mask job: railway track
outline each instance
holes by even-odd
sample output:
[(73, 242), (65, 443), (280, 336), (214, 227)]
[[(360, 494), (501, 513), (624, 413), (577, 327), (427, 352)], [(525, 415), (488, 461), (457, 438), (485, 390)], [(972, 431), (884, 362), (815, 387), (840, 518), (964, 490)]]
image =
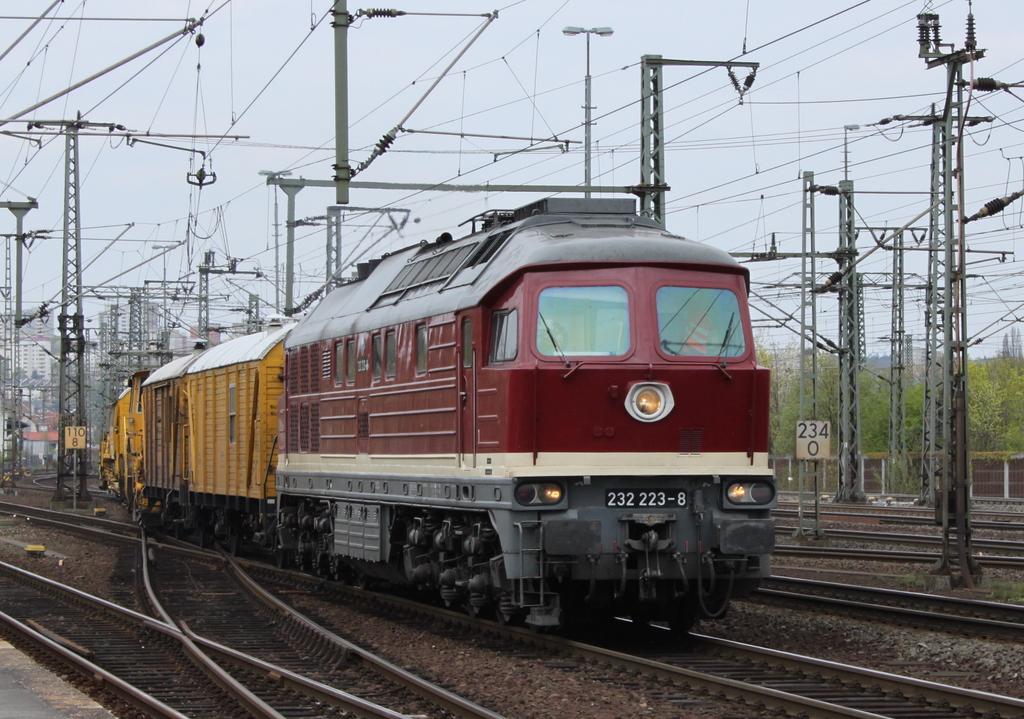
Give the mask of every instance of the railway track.
[(70, 531), (94, 537), (126, 537), (136, 543), (141, 535), (141, 528), (137, 525), (85, 514), (64, 512), (40, 508), (9, 502), (0, 501), (0, 514), (30, 518), (35, 523), (59, 528), (63, 531)]
[[(662, 696), (668, 701), (683, 701), (694, 692), (726, 697), (760, 707), (783, 710), (794, 715), (841, 717), (912, 717), (931, 718), (985, 716), (991, 718), (1024, 716), (1024, 701), (746, 645), (694, 634), (692, 644), (681, 645), (658, 627), (640, 627), (625, 621), (617, 632), (606, 627), (570, 638), (542, 635), (521, 628), (507, 627), (399, 598), (330, 584), (328, 591), (314, 596), (337, 594), (346, 603), (358, 602), (388, 618), (407, 616), (407, 621), (420, 623), (427, 617), (446, 626), (455, 625), (506, 640), (511, 648), (527, 645), (556, 655), (598, 664), (672, 683)], [(306, 580), (292, 576), (288, 582), (300, 584)]]
[(191, 663), (181, 650), (176, 637), (177, 631), (164, 623), (0, 562), (0, 618), (9, 634), (62, 662), (88, 681), (100, 682), (124, 701), (150, 716), (201, 719), (217, 719), (237, 713), (237, 703)]
[[(286, 651), (266, 639), (276, 633), (267, 628), (290, 623), (279, 615), (262, 622), (250, 604), (248, 612), (233, 619), (234, 639), (238, 639), (238, 628), (247, 624), (254, 645), (263, 644), (264, 658), (255, 657), (250, 646), (244, 652), (198, 633), (185, 621), (176, 621), (164, 610), (152, 589), (149, 574), (149, 555), (182, 551), (150, 546), (146, 553), (140, 551), (145, 538), (129, 539), (123, 529), (139, 529), (82, 515), (64, 515), (46, 510), (16, 507), (17, 513), (34, 517), (32, 521), (83, 534), (96, 541), (110, 542), (119, 547), (132, 542), (141, 561), (135, 573), (146, 587), (146, 605), (159, 619), (117, 606), (13, 567), (0, 576), (0, 611), (12, 609), (11, 626), (27, 643), (36, 638), (25, 622), (34, 623), (52, 636), (61, 635), (70, 652), (92, 656), (96, 662), (78, 670), (88, 676), (103, 674), (120, 683), (126, 696), (158, 697), (146, 716), (261, 718), (349, 716), (401, 719), (409, 715), (482, 719), (500, 719), (500, 715), (478, 707), (453, 694), (409, 675), (405, 682), (418, 688), (409, 706), (387, 707), (307, 676), (309, 664), (336, 665), (324, 676), (335, 680), (345, 666), (357, 665), (363, 674), (349, 682), (361, 681), (363, 694), (375, 687), (382, 696), (397, 692), (378, 677), (370, 681), (365, 670), (372, 656), (358, 649), (359, 661), (353, 663), (353, 648), (338, 640), (330, 653), (323, 651), (330, 638), (297, 620), (291, 621), (293, 645)], [(291, 667), (265, 659), (269, 657), (291, 656)], [(56, 599), (44, 602), (31, 588), (37, 586)], [(67, 607), (84, 602), (90, 609), (89, 613), (73, 612)], [(396, 667), (390, 667), (391, 679), (409, 674)], [(96, 622), (96, 612), (113, 614), (113, 619)], [(138, 648), (148, 645), (155, 656), (139, 655)], [(132, 621), (143, 623), (145, 634), (140, 636)], [(197, 581), (196, 568), (191, 568), (190, 583)], [(222, 594), (219, 605), (231, 607)], [(184, 667), (188, 672), (175, 674), (175, 667)], [(149, 636), (154, 632), (161, 635), (159, 642)], [(434, 694), (435, 703), (422, 699)], [(59, 625), (57, 630), (47, 627), (55, 622)], [(214, 624), (217, 612), (209, 611)], [(133, 601), (134, 592), (124, 594)]]
[[(897, 563), (933, 564), (939, 559), (938, 553), (900, 550), (867, 549), (838, 547), (798, 545), (777, 545), (773, 554), (776, 557), (794, 557), (820, 559), (832, 559), (844, 562), (855, 561)], [(989, 554), (974, 555), (981, 567), (994, 567), (1019, 570), (1024, 569), (1024, 556), (1016, 556)]]
[(983, 638), (996, 638), (1017, 641), (1024, 639), (1024, 606), (951, 597), (789, 577), (774, 576), (763, 582), (750, 600), (817, 611), (828, 610), (834, 613), (872, 621), (892, 622), (900, 625)]
[[(559, 637), (542, 636), (522, 629), (487, 624), (464, 615), (329, 583), (327, 594), (344, 596), (346, 602), (365, 602), (393, 618), (404, 613), (418, 618), (410, 620), (421, 624), (425, 613), (448, 627), (459, 624), (490, 636), (499, 636), (518, 652), (526, 644), (536, 651), (602, 665), (672, 683), (664, 692), (665, 701), (690, 702), (695, 691), (807, 716), (906, 717), (959, 717), (984, 715), (991, 718), (1024, 716), (1024, 701), (966, 690), (717, 640), (707, 637), (695, 637), (695, 645), (682, 648), (659, 637), (657, 630), (628, 625), (623, 637), (603, 631), (601, 645)], [(256, 571), (266, 583), (286, 582), (291, 591), (311, 591), (324, 584), (309, 576), (284, 573), (262, 565)], [(326, 630), (306, 624), (306, 651), (315, 651), (329, 635), (346, 631), (321, 620)], [(197, 639), (196, 643), (214, 652), (216, 638)], [(280, 607), (269, 615), (275, 622), (289, 610)], [(224, 626), (233, 623), (228, 616), (209, 621)], [(202, 591), (208, 594), (219, 594), (212, 584)], [(182, 630), (196, 629), (186, 620)], [(225, 572), (213, 572), (223, 579)], [(223, 654), (218, 661), (228, 661)]]
[(387, 697), (386, 708), (396, 716), (457, 716), (469, 719), (500, 719), (500, 715), (429, 682), (319, 627), (263, 590), (226, 557), (163, 546), (157, 549), (152, 594), (164, 608), (159, 610), (165, 617), (201, 634), (209, 642), (225, 647), (234, 647), (265, 661), (274, 660), (274, 673), (319, 686), (322, 693), (328, 687), (354, 698), (369, 695)]
[[(937, 527), (933, 508), (917, 508), (902, 506), (896, 507), (858, 504), (854, 505), (836, 505), (830, 503), (821, 507), (822, 521), (838, 523), (866, 523), (886, 525), (901, 525)], [(976, 530), (1009, 531), (1024, 532), (1024, 512), (1016, 511), (998, 511), (979, 509), (973, 509), (971, 517), (971, 527)], [(798, 519), (799, 511), (795, 502), (780, 502), (779, 507), (771, 511), (775, 518)], [(805, 522), (808, 518), (813, 518), (813, 503), (810, 509), (805, 504), (804, 511)]]
[[(856, 542), (883, 543), (896, 545), (939, 546), (942, 540), (940, 536), (929, 534), (912, 534), (865, 530), (828, 529), (826, 535), (829, 539)], [(971, 542), (973, 550), (985, 550), (989, 552), (1017, 556), (1024, 554), (1024, 541), (1005, 540), (973, 537)], [(776, 534), (784, 537), (792, 534), (796, 530), (795, 526), (776, 526)]]

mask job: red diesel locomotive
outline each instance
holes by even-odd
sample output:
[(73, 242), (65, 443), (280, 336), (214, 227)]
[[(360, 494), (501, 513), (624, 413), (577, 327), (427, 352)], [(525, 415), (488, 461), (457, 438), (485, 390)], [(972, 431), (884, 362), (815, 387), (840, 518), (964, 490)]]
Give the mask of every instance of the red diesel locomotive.
[(293, 328), (285, 341), (284, 393), (279, 404), (278, 513), (265, 535), (283, 561), (330, 574), (347, 572), (435, 589), (449, 603), (545, 629), (581, 612), (628, 614), (638, 621), (665, 620), (680, 629), (724, 610), (730, 598), (750, 593), (768, 573), (774, 537), (775, 480), (768, 467), (768, 370), (757, 365), (747, 301), (748, 272), (725, 252), (669, 234), (658, 223), (635, 214), (633, 200), (549, 198), (514, 211), (493, 211), (473, 218), (471, 234), (418, 243), (361, 268), (360, 279), (337, 288)]

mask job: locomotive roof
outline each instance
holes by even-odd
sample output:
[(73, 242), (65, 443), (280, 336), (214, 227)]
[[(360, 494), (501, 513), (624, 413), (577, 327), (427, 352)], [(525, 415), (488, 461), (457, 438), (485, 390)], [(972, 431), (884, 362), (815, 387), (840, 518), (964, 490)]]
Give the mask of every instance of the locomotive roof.
[(295, 325), (289, 324), (282, 327), (277, 327), (231, 340), (212, 347), (196, 357), (194, 362), (187, 367), (184, 374), (193, 374), (203, 371), (239, 363), (262, 360), (292, 329)]
[(433, 243), (423, 242), (383, 257), (366, 278), (336, 288), (298, 324), (286, 341), (286, 347), (300, 346), (324, 338), (337, 337), (475, 306), (504, 281), (525, 267), (589, 264), (613, 265), (634, 264), (684, 264), (692, 266), (713, 266), (715, 270), (747, 275), (747, 270), (724, 251), (668, 233), (658, 222), (634, 215), (634, 200), (549, 198), (512, 212), (492, 212), (493, 226), (454, 241), (447, 232)]

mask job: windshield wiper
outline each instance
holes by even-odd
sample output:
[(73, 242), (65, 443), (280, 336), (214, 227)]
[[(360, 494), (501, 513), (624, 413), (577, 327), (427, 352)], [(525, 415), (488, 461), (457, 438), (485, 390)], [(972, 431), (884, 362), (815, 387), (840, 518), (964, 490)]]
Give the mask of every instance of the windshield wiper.
[(721, 369), (728, 379), (732, 377), (727, 373), (728, 354), (731, 337), (734, 327), (735, 315), (731, 315), (727, 327), (720, 349), (722, 360), (720, 366)]
[(559, 355), (567, 368), (571, 368), (572, 366), (565, 356), (558, 344), (548, 324), (543, 316), (543, 314), (538, 311), (538, 315), (552, 344), (553, 347)]

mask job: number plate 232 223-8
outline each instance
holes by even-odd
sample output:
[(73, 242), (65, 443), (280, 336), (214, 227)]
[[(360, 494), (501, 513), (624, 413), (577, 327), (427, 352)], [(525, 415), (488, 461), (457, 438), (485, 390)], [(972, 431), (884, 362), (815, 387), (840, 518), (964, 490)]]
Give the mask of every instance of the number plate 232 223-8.
[(606, 507), (631, 508), (681, 508), (686, 506), (687, 502), (686, 492), (680, 490), (628, 489), (610, 489), (605, 492), (606, 500)]

